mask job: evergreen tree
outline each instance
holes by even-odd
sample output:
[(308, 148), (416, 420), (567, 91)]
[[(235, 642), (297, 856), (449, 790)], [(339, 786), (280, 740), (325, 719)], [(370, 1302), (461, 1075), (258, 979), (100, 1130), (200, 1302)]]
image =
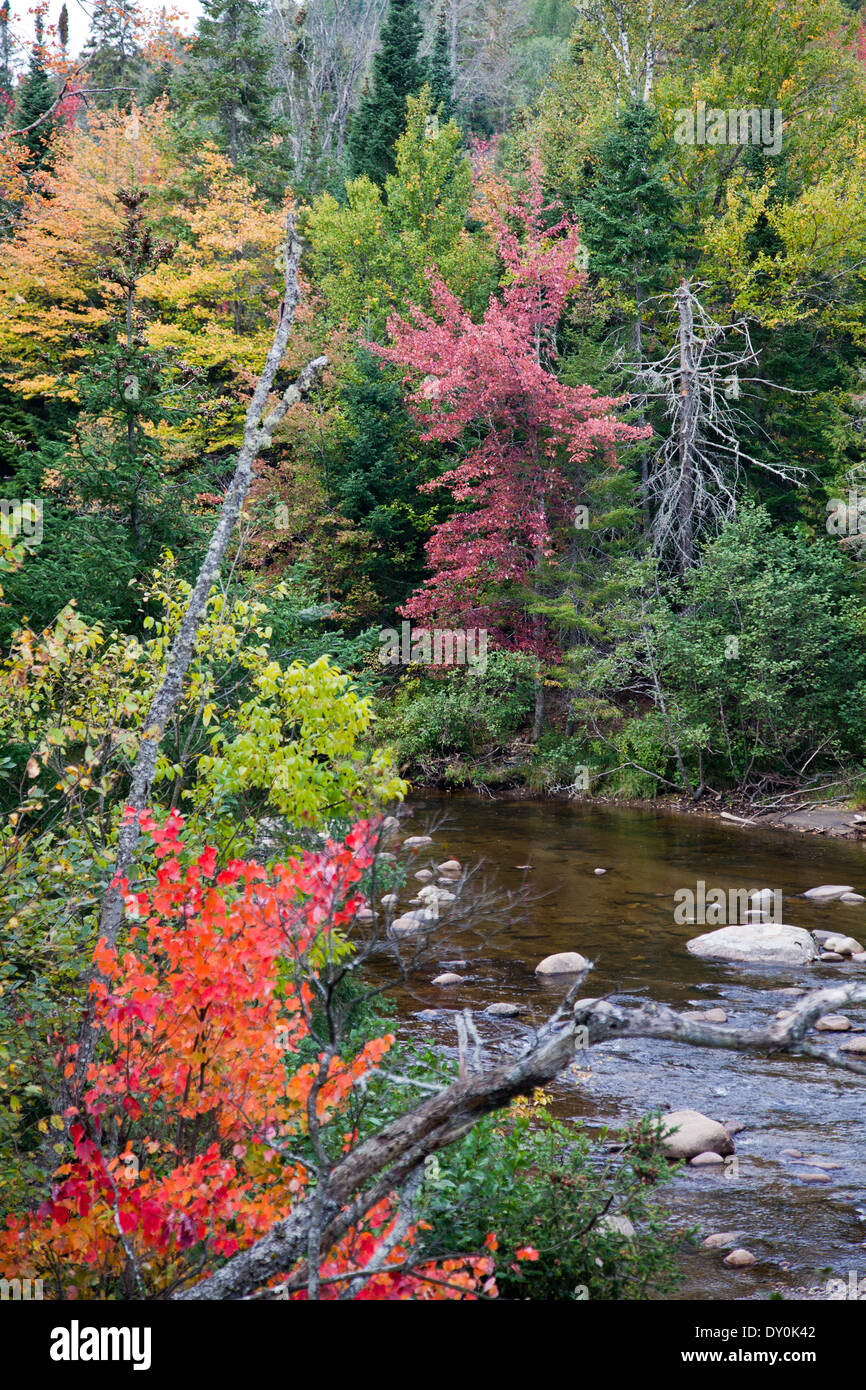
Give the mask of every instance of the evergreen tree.
[(424, 569), (424, 543), (442, 507), (420, 488), (433, 475), (433, 456), (430, 446), (419, 443), (417, 427), (406, 409), (399, 372), (383, 369), (368, 350), (358, 348), (355, 367), (340, 393), (348, 429), (347, 436), (328, 466), (329, 485), (342, 515), (359, 526), (371, 539), (360, 566), (382, 604), (382, 615), (392, 612), (421, 580)]
[(619, 292), (633, 302), (628, 316), (633, 317), (636, 353), (641, 353), (641, 305), (645, 298), (664, 285), (682, 242), (682, 230), (677, 220), (678, 205), (668, 175), (668, 165), (659, 139), (658, 118), (653, 110), (643, 103), (631, 103), (621, 113), (616, 125), (601, 142), (591, 183), (576, 205), (583, 240), (590, 253), (589, 270), (613, 282)]
[(43, 169), (50, 170), (53, 165), (53, 137), (59, 125), (56, 113), (45, 116), (52, 108), (56, 99), (55, 85), (45, 70), (43, 59), (43, 23), (41, 15), (36, 15), (35, 42), (30, 53), (27, 75), (17, 89), (17, 101), (15, 115), (16, 127), (24, 132), (18, 139), (27, 152), (22, 162), (22, 168), (27, 175)]
[(58, 23), (58, 37), (62, 51), (65, 56), (68, 45), (69, 29), (68, 11), (66, 3), (64, 3), (61, 8)]
[(434, 42), (429, 62), (429, 80), (434, 106), (439, 112), (441, 119), (448, 120), (454, 115), (454, 81), (450, 63), (450, 45), (446, 25), (444, 9), (439, 12)]
[(97, 105), (104, 109), (117, 106), (127, 109), (137, 93), (145, 72), (145, 64), (137, 42), (137, 36), (142, 20), (135, 0), (111, 0), (111, 3), (99, 3), (94, 10), (88, 39), (84, 53), (89, 81)]
[(205, 472), (171, 456), (161, 442), (160, 425), (170, 422), (183, 423), (197, 407), (200, 373), (175, 361), (167, 351), (149, 347), (138, 302), (138, 282), (172, 255), (172, 244), (155, 240), (141, 211), (147, 195), (139, 190), (120, 190), (116, 196), (125, 211), (121, 235), (109, 246), (111, 259), (102, 267), (101, 280), (120, 291), (119, 311), (108, 342), (96, 341), (74, 386), (80, 409), (60, 438), (44, 442), (35, 451), (21, 450), (13, 468), (13, 481), (22, 496), (45, 496), (45, 541), (24, 574), (13, 576), (6, 588), (10, 620), (24, 613), (40, 626), (48, 624), (71, 596), (87, 619), (123, 623), (133, 616), (137, 602), (129, 584), (147, 574), (165, 546), (189, 555), (199, 536), (194, 497), (213, 483)]
[(380, 185), (395, 169), (394, 145), (406, 125), (406, 99), (419, 91), (425, 80), (424, 64), (417, 58), (422, 29), (413, 0), (391, 0), (381, 34), (381, 46), (373, 61), (372, 80), (366, 87), (354, 119), (348, 145), (350, 178), (366, 174)]
[(185, 67), (174, 86), (175, 103), (190, 120), (204, 127), (205, 132), (230, 158), (234, 166), (277, 194), (281, 189), (275, 178), (277, 160), (270, 154), (275, 136), (281, 135), (281, 124), (275, 112), (276, 90), (270, 77), (274, 53), (265, 33), (262, 9), (257, 0), (204, 0), (204, 11)]
[(9, 0), (4, 0), (0, 7), (0, 128), (7, 123), (14, 109), (13, 86), (11, 63), (11, 37), (9, 25), (10, 19)]

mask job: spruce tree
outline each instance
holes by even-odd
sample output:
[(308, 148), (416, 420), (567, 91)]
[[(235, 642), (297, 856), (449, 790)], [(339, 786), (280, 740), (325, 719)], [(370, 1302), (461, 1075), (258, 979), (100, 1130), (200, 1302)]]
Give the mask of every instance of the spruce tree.
[(89, 82), (96, 105), (104, 109), (116, 106), (128, 109), (142, 82), (145, 72), (145, 64), (138, 45), (137, 36), (142, 20), (139, 10), (134, 0), (112, 0), (111, 5), (98, 5), (93, 12), (88, 40), (84, 52)]
[(276, 93), (271, 77), (274, 53), (265, 33), (262, 8), (257, 0), (204, 0), (202, 17), (185, 66), (174, 86), (174, 100), (179, 109), (227, 154), (235, 167), (278, 193), (274, 177), (276, 160), (269, 156), (273, 137), (281, 133), (280, 121), (275, 113)]
[(599, 145), (594, 179), (576, 206), (583, 240), (590, 253), (589, 270), (614, 283), (618, 291), (634, 301), (636, 350), (640, 350), (640, 307), (645, 298), (663, 286), (682, 243), (682, 229), (677, 219), (678, 203), (668, 176), (668, 165), (660, 138), (658, 118), (653, 110), (643, 103), (633, 103), (624, 108), (616, 124)]
[(365, 174), (380, 185), (395, 169), (394, 145), (405, 127), (407, 98), (419, 91), (425, 80), (424, 64), (417, 58), (422, 29), (413, 0), (391, 0), (381, 34), (381, 46), (373, 61), (372, 80), (366, 87), (354, 119), (348, 145), (349, 176), (353, 178)]
[(428, 66), (430, 83), (434, 106), (438, 110), (441, 120), (450, 120), (454, 114), (454, 81), (450, 64), (450, 47), (444, 9), (439, 12), (434, 42)]
[(17, 90), (15, 121), (16, 127), (24, 132), (18, 139), (27, 152), (20, 166), (28, 176), (39, 170), (50, 170), (53, 166), (53, 137), (59, 123), (55, 112), (47, 116), (56, 99), (55, 85), (45, 70), (42, 57), (43, 23), (41, 15), (36, 16), (35, 43), (31, 49), (27, 74)]
[(11, 67), (11, 45), (9, 0), (4, 0), (0, 7), (0, 128), (7, 124), (14, 109), (12, 68)]

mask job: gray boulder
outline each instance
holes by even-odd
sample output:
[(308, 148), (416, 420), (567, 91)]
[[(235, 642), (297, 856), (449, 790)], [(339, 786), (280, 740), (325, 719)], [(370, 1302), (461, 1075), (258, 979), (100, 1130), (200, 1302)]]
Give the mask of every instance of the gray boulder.
[(752, 923), (724, 927), (688, 940), (687, 948), (691, 954), (704, 959), (780, 964), (802, 964), (817, 959), (818, 951), (814, 940), (809, 932), (797, 927), (774, 923)]

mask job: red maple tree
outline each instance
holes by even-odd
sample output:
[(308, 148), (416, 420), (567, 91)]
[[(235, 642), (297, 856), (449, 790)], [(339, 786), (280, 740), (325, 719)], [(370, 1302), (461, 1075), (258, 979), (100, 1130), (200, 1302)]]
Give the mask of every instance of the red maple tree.
[(555, 641), (524, 601), (540, 565), (557, 552), (557, 538), (567, 534), (579, 495), (576, 470), (598, 451), (615, 467), (615, 441), (638, 438), (645, 432), (616, 419), (615, 411), (625, 398), (603, 397), (590, 386), (567, 386), (557, 379), (555, 331), (569, 298), (586, 278), (578, 268), (579, 228), (568, 214), (551, 223), (554, 207), (544, 200), (539, 160), (530, 165), (529, 192), (489, 208), (489, 220), (505, 272), (502, 294), (492, 296), (480, 323), (475, 323), (438, 276), (430, 272), (435, 317), (413, 308), (413, 323), (395, 315), (388, 320), (390, 346), (366, 345), (381, 359), (402, 365), (411, 384), (410, 408), (422, 427), (422, 439), (471, 445), (460, 463), (424, 487), (448, 489), (459, 508), (433, 531), (426, 552), (432, 575), (404, 606), (403, 615), (425, 623), (487, 628), (494, 642), (543, 657), (555, 653)]

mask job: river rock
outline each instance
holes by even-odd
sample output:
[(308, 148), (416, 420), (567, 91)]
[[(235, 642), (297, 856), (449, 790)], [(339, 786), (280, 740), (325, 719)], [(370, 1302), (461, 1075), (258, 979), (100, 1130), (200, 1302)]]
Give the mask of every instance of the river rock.
[(724, 1121), (724, 1127), (732, 1138), (747, 1128), (746, 1123), (736, 1119), (733, 1119)]
[(689, 1166), (696, 1167), (719, 1166), (724, 1164), (724, 1158), (719, 1154), (713, 1151), (707, 1151), (697, 1154), (689, 1160)]
[(847, 1041), (841, 1045), (840, 1051), (851, 1054), (866, 1054), (866, 1036), (858, 1036)]
[(356, 915), (357, 920), (367, 922), (372, 921), (374, 917), (374, 912), (368, 907), (364, 906), (357, 910)]
[(438, 870), (441, 875), (450, 876), (459, 875), (462, 867), (459, 861), (455, 859), (451, 859), (439, 865)]
[(424, 902), (428, 901), (433, 902), (433, 901), (442, 903), (456, 901), (456, 894), (432, 884), (429, 884), (418, 891), (418, 900)]
[(828, 1014), (818, 1019), (814, 1025), (815, 1029), (820, 1031), (839, 1032), (846, 1032), (850, 1030), (852, 1025), (849, 1019), (843, 1015)]
[(633, 1239), (636, 1234), (635, 1227), (627, 1217), (620, 1215), (608, 1213), (599, 1220), (596, 1225), (596, 1230), (602, 1232), (621, 1235), (627, 1239)]
[(604, 868), (598, 867), (594, 869), (594, 875), (603, 875), (607, 873), (607, 870)]
[(381, 901), (382, 904), (387, 907), (393, 906), (397, 904), (399, 900), (398, 895), (393, 893), (387, 893), (382, 896)]
[(749, 1251), (743, 1248), (737, 1248), (724, 1258), (724, 1263), (728, 1266), (734, 1268), (745, 1268), (753, 1265), (757, 1263), (757, 1257)]
[(662, 1146), (669, 1159), (690, 1159), (700, 1154), (712, 1152), (723, 1157), (734, 1153), (734, 1145), (729, 1134), (721, 1124), (697, 1111), (688, 1109), (671, 1112), (662, 1116), (664, 1130), (674, 1130), (662, 1139)]
[(702, 1244), (704, 1248), (713, 1249), (724, 1248), (725, 1246), (732, 1245), (744, 1236), (745, 1232), (739, 1231), (731, 1231), (733, 1232), (714, 1233), (705, 1238)]
[(821, 951), (819, 958), (822, 963), (840, 963), (844, 958), (839, 952), (825, 951)]
[(856, 953), (851, 957), (852, 961), (862, 964), (862, 963), (866, 962), (866, 951), (862, 952)]
[(819, 1155), (806, 1155), (801, 1162), (813, 1168), (823, 1170), (836, 1170), (843, 1169), (845, 1165), (841, 1162), (825, 1158)]
[(828, 1173), (816, 1170), (814, 1171), (798, 1171), (797, 1176), (800, 1181), (809, 1184), (818, 1184), (829, 1183), (831, 1179)]
[(419, 836), (413, 836), (409, 837), (403, 841), (403, 848), (413, 850), (419, 849), (434, 842), (431, 835), (421, 835)]
[(500, 1017), (515, 1017), (526, 1011), (521, 1006), (508, 1002), (494, 1002), (487, 1006), (484, 1012), (489, 1015)]
[(863, 895), (856, 893), (845, 893), (840, 899), (841, 902), (851, 905), (858, 905), (863, 903), (866, 899)]
[(828, 937), (824, 943), (824, 951), (837, 953), (843, 956), (852, 956), (863, 951), (863, 946), (855, 939), (849, 936), (839, 936)]
[(725, 926), (687, 941), (687, 949), (699, 958), (725, 960), (737, 962), (761, 962), (779, 964), (800, 964), (816, 959), (818, 952), (811, 934), (801, 928), (777, 923)]
[(400, 936), (413, 934), (433, 928), (438, 920), (438, 914), (427, 909), (420, 909), (415, 911), (403, 914), (392, 922), (390, 930), (393, 935)]
[(714, 1007), (704, 1011), (688, 1014), (683, 1017), (690, 1021), (694, 1021), (716, 1023), (723, 1023), (727, 1022), (728, 1016), (724, 1009), (718, 1007)]
[(462, 983), (464, 982), (464, 977), (455, 973), (450, 972), (446, 972), (439, 975), (432, 980), (432, 983), (437, 986), (450, 986)]
[(433, 873), (428, 869), (422, 869), (414, 874), (415, 879), (424, 883), (429, 883), (433, 877)]
[(853, 893), (853, 887), (849, 885), (821, 885), (805, 892), (804, 897), (816, 901), (825, 902), (838, 899), (847, 894)]
[(776, 992), (782, 995), (793, 997), (799, 997), (804, 995), (809, 992), (803, 987), (784, 987), (778, 989)]
[(773, 890), (768, 888), (763, 888), (749, 893), (748, 898), (749, 903), (759, 910), (767, 908), (772, 909), (775, 903), (775, 895)]
[(589, 963), (584, 956), (576, 952), (564, 952), (553, 954), (543, 959), (535, 968), (535, 973), (542, 976), (579, 973), (588, 967)]

